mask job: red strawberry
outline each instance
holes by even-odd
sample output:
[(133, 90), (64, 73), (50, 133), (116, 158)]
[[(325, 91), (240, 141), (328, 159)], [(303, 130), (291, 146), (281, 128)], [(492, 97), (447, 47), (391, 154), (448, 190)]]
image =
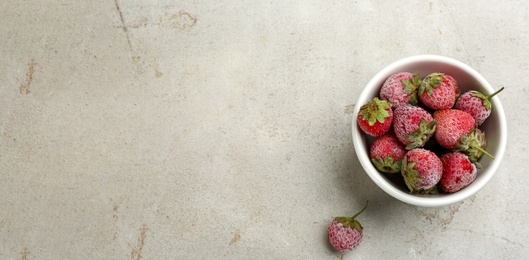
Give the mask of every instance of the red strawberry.
[(440, 145), (446, 149), (455, 150), (459, 149), (461, 144), (461, 139), (466, 136), (468, 136), (475, 127), (475, 121), (471, 115), (463, 111), (454, 109), (446, 109), (434, 112), (433, 117), (437, 124), (437, 128), (435, 134), (435, 138)]
[(336, 217), (332, 222), (328, 228), (328, 238), (330, 242), (334, 249), (340, 252), (345, 252), (350, 251), (358, 246), (362, 240), (363, 236), (363, 227), (355, 218), (363, 212), (367, 207), (368, 203), (367, 202), (363, 209), (352, 217)]
[(442, 163), (443, 167), (443, 173), (440, 181), (440, 185), (443, 191), (451, 193), (458, 191), (462, 189), (472, 183), (476, 178), (477, 174), (477, 170), (475, 165), (470, 162), (469, 158), (465, 154), (458, 152), (453, 152), (442, 155), (440, 159)]
[(433, 119), (432, 115), (422, 108), (417, 106), (408, 105), (404, 105), (396, 108), (394, 112), (394, 122), (393, 127), (396, 137), (405, 145), (408, 150), (419, 147), (422, 147), (434, 133), (436, 128), (436, 123)]
[(361, 107), (357, 117), (358, 124), (361, 129), (367, 134), (376, 137), (380, 136), (386, 133), (391, 127), (392, 122), (393, 118), (393, 112), (391, 108), (391, 104), (384, 100), (380, 100), (375, 97), (374, 99), (365, 104)]
[(437, 155), (431, 151), (421, 148), (416, 148), (407, 152), (402, 163), (401, 173), (408, 188), (413, 193), (424, 192), (434, 188), (441, 178), (443, 170), (441, 161)]
[(495, 92), (487, 96), (480, 92), (472, 90), (465, 93), (460, 96), (455, 105), (454, 108), (465, 111), (471, 115), (479, 126), (490, 116), (492, 106), (490, 100), (494, 96), (500, 92), (505, 88), (503, 87)]
[(462, 152), (469, 156), (470, 162), (476, 162), (484, 154), (494, 159), (492, 155), (485, 151), (486, 141), (484, 133), (476, 128), (475, 121), (471, 115), (463, 111), (455, 109), (447, 109), (434, 112), (434, 118), (437, 123), (437, 128), (434, 136), (436, 140), (442, 147), (450, 150)]
[(400, 105), (408, 104), (417, 105), (417, 96), (416, 92), (421, 82), (417, 73), (412, 74), (408, 72), (401, 72), (392, 75), (388, 77), (382, 86), (380, 90), (380, 98), (387, 101), (392, 104), (393, 107), (396, 107)]
[(456, 90), (459, 90), (456, 80), (452, 77), (446, 74), (442, 73), (431, 73), (425, 78), (423, 80), (419, 88), (418, 93), (419, 100), (427, 107), (435, 110), (446, 109), (452, 108), (455, 102), (456, 98)]
[(407, 151), (403, 145), (395, 136), (391, 131), (382, 136), (375, 139), (373, 143), (370, 148), (370, 157), (373, 164), (379, 171), (389, 173), (395, 173), (400, 172), (402, 159)]

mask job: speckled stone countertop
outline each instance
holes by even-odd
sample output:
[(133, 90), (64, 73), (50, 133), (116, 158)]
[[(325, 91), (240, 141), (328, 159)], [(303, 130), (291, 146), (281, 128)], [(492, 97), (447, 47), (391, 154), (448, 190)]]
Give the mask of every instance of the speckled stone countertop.
[[(529, 120), (529, 85), (526, 79), (529, 68), (529, 4), (524, 1), (482, 1), (478, 3), (455, 1), (254, 1), (163, 1), (117, 0), (72, 1), (60, 0), (24, 1), (0, 1), (0, 259), (419, 259), (521, 259), (528, 256), (529, 177), (527, 156)], [(505, 87), (500, 97), (510, 125), (507, 152), (496, 176), (480, 193), (455, 205), (438, 208), (421, 208), (398, 202), (373, 184), (358, 163), (351, 139), (352, 108), (365, 83), (382, 67), (402, 57), (424, 53), (449, 56), (471, 65), (496, 88)], [(364, 227), (364, 242), (354, 251), (342, 256), (332, 251), (326, 239), (326, 228), (334, 216), (353, 214), (369, 200), (370, 206), (359, 219)]]

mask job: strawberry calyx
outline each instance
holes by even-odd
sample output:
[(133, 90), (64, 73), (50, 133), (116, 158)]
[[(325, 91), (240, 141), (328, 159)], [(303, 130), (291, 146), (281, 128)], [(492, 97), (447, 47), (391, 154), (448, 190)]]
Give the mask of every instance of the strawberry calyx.
[(402, 161), (401, 174), (403, 175), (406, 186), (407, 186), (411, 193), (419, 192), (420, 190), (417, 186), (417, 184), (423, 181), (422, 179), (418, 177), (418, 171), (414, 169), (416, 162), (412, 162), (408, 163), (406, 155)]
[(495, 92), (489, 95), (486, 95), (478, 91), (470, 91), (471, 95), (478, 98), (482, 99), (482, 103), (484, 107), (485, 107), (487, 111), (490, 111), (492, 107), (492, 105), (490, 101), (491, 98), (501, 92), (504, 88), (503, 86), (502, 88), (501, 88)]
[(457, 145), (457, 149), (454, 151), (459, 151), (466, 155), (471, 162), (475, 164), (477, 168), (482, 168), (482, 165), (477, 161), (482, 157), (483, 153), (492, 159), (496, 158), (485, 150), (486, 144), (486, 140), (484, 132), (478, 130), (475, 128), (467, 135), (461, 136), (460, 141)]
[(442, 82), (444, 81), (444, 76), (443, 78), (444, 73), (431, 73), (424, 79), (420, 85), (418, 92), (419, 96), (423, 94), (425, 90), (429, 97), (433, 95), (433, 88), (435, 88), (439, 87)]
[(434, 120), (430, 121), (432, 122), (427, 122), (426, 119), (422, 118), (421, 119), (419, 123), (419, 128), (411, 134), (406, 137), (409, 142), (410, 142), (406, 147), (407, 150), (409, 150), (420, 147), (423, 147), (424, 145), (430, 138), (434, 133), (436, 129), (436, 121)]
[(354, 216), (350, 217), (336, 217), (335, 220), (340, 223), (341, 223), (343, 227), (350, 227), (351, 229), (355, 229), (362, 233), (363, 229), (363, 228), (361, 224), (355, 218), (359, 215), (366, 209), (368, 205), (368, 201), (366, 201), (366, 203), (364, 207), (357, 213)]
[(382, 158), (378, 157), (376, 158), (370, 159), (373, 164), (379, 171), (387, 173), (396, 173), (400, 172), (402, 162), (401, 160), (395, 161), (394, 158), (390, 157)]
[(388, 110), (391, 108), (391, 104), (385, 100), (381, 100), (376, 97), (361, 107), (359, 114), (363, 120), (368, 122), (369, 126), (373, 126), (377, 121), (383, 124), (386, 118), (390, 117)]
[(422, 82), (419, 77), (419, 75), (416, 71), (415, 73), (413, 73), (411, 81), (409, 79), (405, 79), (401, 81), (404, 87), (403, 91), (404, 91), (405, 94), (410, 95), (409, 99), (408, 100), (408, 104), (415, 105), (417, 105), (418, 101), (417, 96), (417, 90), (420, 86)]
[(416, 194), (427, 195), (435, 195), (439, 194), (439, 190), (437, 185), (436, 185), (431, 188), (426, 190), (422, 190), (415, 192)]

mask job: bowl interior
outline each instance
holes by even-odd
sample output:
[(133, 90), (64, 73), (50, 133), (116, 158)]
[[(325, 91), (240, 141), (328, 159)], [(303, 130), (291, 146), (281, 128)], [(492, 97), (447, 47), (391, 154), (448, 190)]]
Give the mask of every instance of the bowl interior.
[(469, 66), (451, 58), (433, 55), (421, 55), (402, 59), (389, 65), (376, 74), (368, 83), (362, 92), (355, 106), (355, 115), (353, 119), (353, 141), (358, 158), (366, 172), (377, 185), (394, 197), (407, 203), (422, 206), (429, 206), (434, 207), (448, 205), (465, 199), (479, 191), (493, 176), (502, 160), (505, 149), (507, 132), (504, 112), (498, 96), (492, 97), (492, 111), (490, 117), (479, 128), (486, 133), (487, 143), (486, 150), (494, 156), (494, 160), (484, 156), (479, 160), (484, 168), (478, 170), (478, 176), (472, 184), (458, 192), (450, 194), (424, 195), (410, 194), (406, 187), (400, 182), (393, 180), (401, 176), (388, 175), (378, 172), (369, 160), (369, 148), (374, 138), (367, 137), (359, 128), (356, 121), (356, 116), (361, 106), (379, 94), (379, 90), (383, 83), (390, 75), (400, 72), (418, 72), (421, 78), (433, 72), (443, 72), (454, 77), (457, 81), (462, 93), (471, 90), (475, 90), (485, 93), (491, 93), (496, 90), (477, 72)]

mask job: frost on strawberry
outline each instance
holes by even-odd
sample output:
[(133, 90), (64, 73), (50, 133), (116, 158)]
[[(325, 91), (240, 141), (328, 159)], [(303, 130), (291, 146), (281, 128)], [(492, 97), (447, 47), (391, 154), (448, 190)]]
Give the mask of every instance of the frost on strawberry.
[(375, 139), (373, 143), (370, 148), (370, 156), (372, 164), (380, 171), (387, 173), (396, 173), (400, 172), (402, 160), (407, 151), (401, 142), (396, 138), (392, 132), (389, 132), (382, 136)]
[(441, 73), (431, 73), (423, 79), (421, 84), (418, 90), (418, 97), (421, 102), (427, 107), (435, 110), (446, 109), (452, 108), (455, 102), (457, 93), (456, 93), (459, 88), (455, 79), (447, 74)]
[(493, 97), (504, 89), (503, 87), (490, 95), (486, 95), (478, 91), (473, 90), (463, 93), (459, 98), (455, 104), (454, 108), (464, 111), (470, 114), (475, 120), (478, 125), (480, 125), (490, 116), (492, 107), (490, 100)]
[(443, 173), (440, 182), (441, 189), (446, 192), (451, 193), (456, 192), (468, 186), (475, 180), (477, 175), (477, 171), (476, 167), (469, 159), (465, 154), (457, 152), (453, 152), (442, 155), (440, 159), (442, 163), (443, 167)]
[(395, 107), (402, 105), (408, 104), (415, 105), (417, 104), (417, 90), (421, 83), (418, 73), (413, 74), (408, 72), (401, 72), (390, 75), (385, 81), (380, 90), (380, 99), (386, 100), (390, 103)]
[(358, 124), (362, 131), (367, 134), (376, 137), (380, 136), (384, 134), (391, 128), (393, 117), (393, 112), (391, 108), (391, 104), (385, 100), (381, 100), (375, 97), (374, 99), (368, 102), (361, 107), (357, 117)]
[(450, 150), (454, 150), (458, 149), (462, 139), (466, 136), (468, 136), (475, 127), (475, 121), (471, 115), (463, 111), (454, 109), (447, 109), (434, 112), (433, 117), (437, 124), (437, 128), (434, 136), (438, 143), (443, 147)]
[(336, 217), (328, 227), (328, 237), (329, 241), (335, 250), (339, 252), (345, 252), (350, 251), (357, 247), (361, 242), (363, 238), (363, 228), (361, 224), (355, 218), (363, 212), (367, 208), (368, 202), (364, 207), (364, 208), (352, 217)]
[(434, 133), (436, 129), (436, 123), (431, 114), (421, 107), (408, 105), (396, 107), (394, 114), (394, 118), (393, 127), (396, 137), (405, 145), (407, 150), (409, 150), (420, 147), (423, 147)]
[(474, 118), (468, 113), (457, 109), (437, 110), (433, 116), (437, 123), (437, 129), (434, 136), (438, 143), (443, 147), (450, 150), (463, 152), (464, 154), (468, 155), (470, 160), (477, 163), (478, 159), (484, 154), (485, 154), (494, 160), (494, 157), (485, 151), (486, 141), (484, 132), (476, 128), (476, 124)]
[(428, 150), (421, 148), (415, 148), (415, 149), (408, 151), (403, 159), (402, 164), (401, 173), (407, 186), (411, 193), (423, 193), (435, 188), (441, 177), (443, 169), (442, 164), (438, 156), (434, 153)]

